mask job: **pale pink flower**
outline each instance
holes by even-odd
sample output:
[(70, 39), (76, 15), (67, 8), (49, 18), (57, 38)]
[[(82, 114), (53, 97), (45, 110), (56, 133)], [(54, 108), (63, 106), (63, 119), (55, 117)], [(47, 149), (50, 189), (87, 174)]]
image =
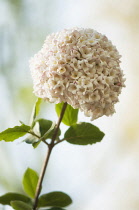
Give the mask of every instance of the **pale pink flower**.
[(123, 73), (120, 67), (120, 56), (115, 46), (108, 40), (106, 36), (99, 33), (92, 29), (74, 28), (72, 29), (66, 29), (60, 32), (54, 33), (46, 37), (45, 43), (42, 48), (30, 61), (30, 68), (34, 85), (34, 93), (39, 97), (45, 99), (50, 102), (59, 103), (63, 101), (68, 103), (75, 108), (78, 108), (85, 113), (86, 116), (90, 116), (92, 120), (104, 115), (108, 116), (113, 114), (115, 112), (114, 105), (118, 101), (118, 97), (121, 92), (122, 87), (125, 87)]

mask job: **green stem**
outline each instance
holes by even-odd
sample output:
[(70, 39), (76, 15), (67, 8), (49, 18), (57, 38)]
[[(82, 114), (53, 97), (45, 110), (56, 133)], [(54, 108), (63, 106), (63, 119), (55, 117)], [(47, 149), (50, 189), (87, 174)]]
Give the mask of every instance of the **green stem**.
[(61, 111), (60, 118), (59, 116), (58, 122), (53, 135), (51, 141), (49, 145), (48, 143), (48, 149), (46, 157), (43, 165), (42, 168), (38, 182), (36, 190), (35, 198), (34, 203), (33, 210), (37, 210), (39, 196), (41, 191), (41, 188), (44, 177), (46, 170), (50, 157), (52, 150), (55, 145), (54, 143), (57, 137), (59, 128), (60, 126), (60, 124), (64, 115), (67, 105), (67, 103), (65, 103), (64, 102), (63, 107)]

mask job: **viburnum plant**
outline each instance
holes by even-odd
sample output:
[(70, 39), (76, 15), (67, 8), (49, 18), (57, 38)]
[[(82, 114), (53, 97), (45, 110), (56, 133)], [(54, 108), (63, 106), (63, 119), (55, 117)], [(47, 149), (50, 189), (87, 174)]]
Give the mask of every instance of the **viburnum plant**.
[[(65, 141), (72, 144), (83, 145), (93, 144), (101, 141), (105, 134), (97, 127), (91, 123), (83, 122), (78, 123), (78, 110), (83, 111), (85, 115), (91, 117), (91, 121), (104, 115), (108, 116), (113, 114), (115, 111), (114, 106), (117, 101), (118, 103), (118, 98), (125, 81), (123, 73), (120, 67), (120, 56), (115, 46), (108, 40), (106, 36), (99, 33), (92, 29), (73, 28), (49, 35), (46, 39), (42, 48), (30, 61), (30, 68), (34, 85), (34, 93), (38, 98), (34, 106), (29, 125), (25, 125), (22, 121), (21, 125), (10, 128), (0, 133), (0, 139), (9, 142), (13, 141), (27, 134), (25, 141), (27, 143), (32, 144), (33, 148), (37, 148), (42, 141), (47, 147), (47, 155), (39, 175), (33, 170), (29, 168), (26, 170), (23, 176), (23, 186), (26, 196), (18, 193), (8, 193), (0, 197), (0, 203), (3, 205), (10, 205), (17, 210), (37, 210), (42, 209), (57, 210), (61, 210), (71, 204), (72, 200), (66, 193), (58, 191), (58, 189), (55, 189), (56, 191), (44, 194), (41, 194), (43, 180), (50, 156), (53, 149), (56, 145)], [(51, 103), (55, 103), (55, 109), (58, 116), (58, 121), (56, 124), (50, 120), (38, 118), (39, 109), (42, 101), (46, 101)], [(60, 126), (61, 122), (68, 126), (66, 132), (61, 134)]]

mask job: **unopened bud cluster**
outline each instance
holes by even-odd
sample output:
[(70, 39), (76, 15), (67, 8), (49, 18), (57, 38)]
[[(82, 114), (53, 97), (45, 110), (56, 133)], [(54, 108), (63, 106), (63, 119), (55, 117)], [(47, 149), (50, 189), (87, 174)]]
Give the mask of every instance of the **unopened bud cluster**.
[(115, 112), (114, 105), (118, 101), (118, 97), (121, 92), (122, 87), (124, 87), (124, 80), (123, 73), (120, 67), (120, 56), (115, 46), (108, 40), (106, 36), (99, 33), (92, 29), (75, 28), (73, 29), (66, 29), (60, 32), (54, 33), (46, 37), (45, 43), (42, 48), (30, 61), (30, 68), (34, 84), (34, 93), (39, 97), (55, 103), (66, 102), (75, 108), (78, 108), (85, 113), (85, 115), (95, 119), (104, 115), (109, 116)]

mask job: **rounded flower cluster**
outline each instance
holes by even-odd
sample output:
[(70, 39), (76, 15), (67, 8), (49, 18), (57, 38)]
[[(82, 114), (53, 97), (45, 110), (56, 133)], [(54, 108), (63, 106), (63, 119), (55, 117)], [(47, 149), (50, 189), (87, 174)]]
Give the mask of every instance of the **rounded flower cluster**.
[(30, 68), (34, 84), (34, 93), (39, 97), (55, 103), (66, 102), (75, 108), (78, 108), (85, 113), (85, 115), (95, 119), (104, 115), (109, 116), (115, 112), (114, 105), (118, 101), (118, 97), (124, 84), (125, 79), (123, 77), (123, 73), (120, 67), (120, 56), (115, 46), (109, 41), (105, 35), (103, 35), (92, 29), (75, 28), (71, 29), (66, 29), (60, 32), (54, 33), (46, 37), (45, 43), (42, 48), (30, 61)]

